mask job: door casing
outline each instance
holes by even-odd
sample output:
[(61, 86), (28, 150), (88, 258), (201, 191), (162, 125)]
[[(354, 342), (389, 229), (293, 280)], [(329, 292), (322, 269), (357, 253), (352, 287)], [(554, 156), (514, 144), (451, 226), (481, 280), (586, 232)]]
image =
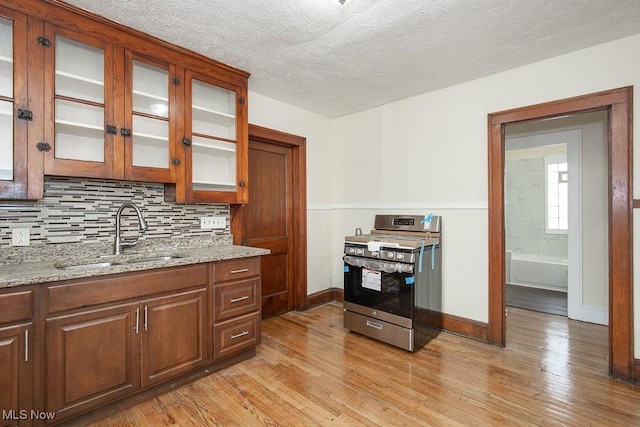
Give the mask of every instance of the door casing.
[(489, 276), (489, 308), (488, 341), (496, 345), (504, 346), (506, 335), (505, 279), (504, 130), (505, 125), (592, 111), (604, 110), (608, 111), (609, 201), (609, 284), (610, 376), (628, 381), (634, 381), (633, 280), (632, 212), (633, 208), (632, 181), (633, 144), (632, 127), (632, 107), (633, 87), (624, 87), (607, 91), (494, 113), (488, 115), (488, 164), (489, 186), (488, 192)]

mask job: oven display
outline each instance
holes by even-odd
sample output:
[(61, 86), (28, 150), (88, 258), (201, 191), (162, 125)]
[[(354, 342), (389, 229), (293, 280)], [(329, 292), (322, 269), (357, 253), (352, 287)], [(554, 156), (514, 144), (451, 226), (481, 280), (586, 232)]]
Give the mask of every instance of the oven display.
[(413, 218), (393, 218), (393, 225), (396, 226), (414, 226), (415, 224), (415, 219)]

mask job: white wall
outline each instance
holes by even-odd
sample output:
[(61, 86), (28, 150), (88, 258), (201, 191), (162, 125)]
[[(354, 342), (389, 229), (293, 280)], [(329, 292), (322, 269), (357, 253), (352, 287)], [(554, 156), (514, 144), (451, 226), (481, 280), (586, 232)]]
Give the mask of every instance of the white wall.
[[(616, 41), (514, 69), (444, 89), (420, 95), (332, 121), (256, 94), (250, 94), (249, 122), (305, 136), (308, 142), (308, 202), (311, 208), (309, 218), (309, 293), (331, 286), (342, 286), (341, 252), (344, 235), (352, 233), (355, 227), (370, 228), (376, 212), (431, 213), (443, 215), (443, 309), (446, 313), (484, 322), (488, 321), (487, 168), (487, 114), (494, 112), (631, 85), (640, 85), (640, 34)], [(640, 266), (640, 227), (634, 226), (634, 264)], [(635, 355), (640, 358), (640, 315), (635, 315)], [(640, 307), (640, 287), (635, 287), (635, 308)], [(634, 149), (634, 164), (638, 165), (640, 149)], [(635, 283), (640, 283), (640, 268), (635, 268)], [(640, 175), (634, 177), (634, 188), (640, 188)], [(640, 141), (640, 132), (636, 126), (633, 141)], [(634, 113), (635, 122), (640, 123), (640, 112), (637, 108)], [(637, 189), (633, 197), (640, 198)], [(640, 220), (636, 212), (633, 219)]]

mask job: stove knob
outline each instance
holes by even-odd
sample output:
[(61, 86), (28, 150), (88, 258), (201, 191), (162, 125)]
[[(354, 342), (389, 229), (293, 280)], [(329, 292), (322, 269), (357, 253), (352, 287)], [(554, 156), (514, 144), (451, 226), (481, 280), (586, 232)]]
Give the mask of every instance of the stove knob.
[(404, 258), (404, 254), (402, 253), (396, 253), (396, 259), (401, 260), (405, 259)]
[(355, 248), (351, 247), (350, 247), (348, 248), (347, 249), (347, 253), (350, 254), (355, 254)]
[(362, 255), (364, 254), (364, 250), (361, 248), (357, 248), (355, 253), (357, 254), (355, 255)]
[(386, 255), (387, 255), (387, 258), (392, 259), (394, 258), (394, 252), (390, 251), (388, 251)]

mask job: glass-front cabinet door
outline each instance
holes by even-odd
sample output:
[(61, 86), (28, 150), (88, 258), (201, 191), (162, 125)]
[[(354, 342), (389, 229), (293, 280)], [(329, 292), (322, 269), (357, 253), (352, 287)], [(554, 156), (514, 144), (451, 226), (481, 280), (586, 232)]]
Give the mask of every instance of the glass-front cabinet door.
[(247, 185), (246, 168), (238, 166), (247, 164), (247, 146), (246, 119), (245, 90), (187, 71), (186, 75), (187, 91), (186, 101), (187, 109), (186, 124), (186, 200), (192, 202), (205, 202), (214, 201), (232, 203), (246, 203)]
[(181, 81), (175, 79), (175, 66), (147, 58), (140, 57), (128, 51), (126, 54), (127, 82), (125, 106), (124, 142), (125, 146), (125, 178), (131, 180), (139, 180), (170, 183), (175, 181), (175, 171), (181, 164), (181, 160), (176, 157), (174, 140), (175, 128), (175, 92)]
[(118, 64), (122, 64), (122, 60), (118, 60), (115, 47), (102, 41), (47, 24), (46, 29), (47, 39), (51, 45), (45, 52), (46, 73), (45, 78), (45, 140), (52, 146), (45, 154), (45, 174), (105, 178), (122, 178), (123, 164), (115, 161), (115, 149), (120, 140), (119, 130), (114, 115), (113, 101), (122, 90), (115, 86), (114, 78)]
[(27, 106), (27, 38), (26, 17), (0, 7), (0, 199), (19, 199), (27, 197), (27, 136), (29, 123), (33, 118), (33, 114)]

